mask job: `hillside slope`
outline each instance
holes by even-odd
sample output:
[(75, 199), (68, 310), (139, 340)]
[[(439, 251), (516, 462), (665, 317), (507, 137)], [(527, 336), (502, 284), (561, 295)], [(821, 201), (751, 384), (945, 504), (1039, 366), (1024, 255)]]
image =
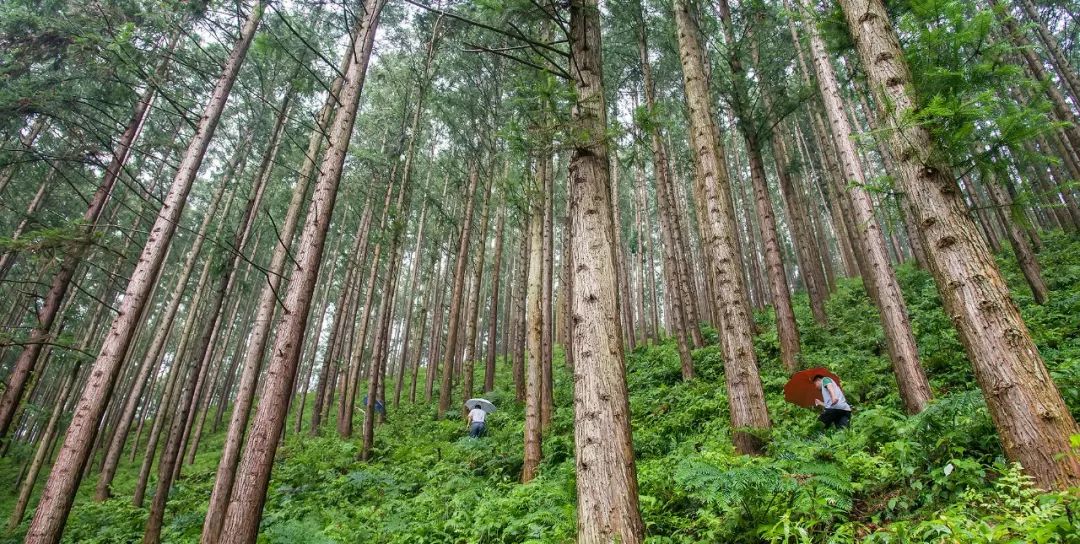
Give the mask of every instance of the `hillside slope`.
[[(778, 346), (768, 313), (759, 315), (757, 345), (773, 428), (766, 457), (737, 456), (732, 449), (719, 348), (710, 346), (693, 353), (699, 379), (683, 383), (673, 342), (636, 349), (627, 360), (641, 505), (650, 543), (724, 542), (1079, 542), (1076, 495), (1042, 494), (1029, 488), (1021, 471), (1007, 463), (966, 360), (927, 274), (906, 266), (898, 270), (925, 365), (937, 398), (927, 412), (911, 418), (903, 414), (875, 313), (858, 280), (845, 280), (829, 301), (829, 328), (814, 325), (803, 297), (796, 308), (802, 333), (804, 366), (827, 366), (839, 375), (856, 410), (850, 430), (824, 434), (813, 412), (784, 403), (781, 392), (787, 377), (778, 363)], [(435, 421), (432, 405), (391, 407), (388, 422), (377, 430), (374, 463), (355, 462), (358, 441), (342, 441), (328, 429), (320, 438), (290, 434), (275, 466), (260, 542), (468, 543), (571, 542), (574, 537), (575, 503), (570, 376), (556, 352), (556, 413), (551, 431), (544, 439), (540, 477), (526, 486), (518, 483), (522, 461), (523, 408), (514, 403), (508, 365), (500, 361), (497, 390), (488, 395), (501, 409), (490, 417), (488, 437), (470, 441), (463, 421)], [(1053, 294), (1047, 306), (1034, 306), (1012, 260), (1002, 259), (1018, 303), (1075, 418), (1080, 415), (1080, 240), (1053, 234), (1040, 258)], [(117, 480), (117, 498), (98, 505), (89, 500), (89, 478), (68, 524), (66, 542), (132, 542), (140, 539), (146, 512), (129, 505), (137, 465), (124, 465)], [(172, 491), (164, 536), (166, 542), (197, 542), (222, 436), (207, 438), (202, 454)], [(19, 454), (0, 463), (0, 480), (6, 487), (19, 473)]]

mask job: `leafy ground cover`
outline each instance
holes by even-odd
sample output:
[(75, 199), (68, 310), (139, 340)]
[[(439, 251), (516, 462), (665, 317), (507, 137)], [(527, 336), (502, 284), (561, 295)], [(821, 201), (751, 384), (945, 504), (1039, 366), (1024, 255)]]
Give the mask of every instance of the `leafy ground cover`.
[[(842, 377), (847, 395), (857, 409), (848, 430), (825, 434), (812, 412), (783, 402), (785, 380), (770, 314), (758, 314), (757, 348), (773, 427), (765, 457), (738, 456), (731, 447), (722, 360), (715, 344), (693, 354), (699, 378), (683, 383), (674, 342), (637, 348), (627, 359), (641, 505), (650, 543), (730, 542), (734, 543), (1079, 542), (1080, 506), (1074, 493), (1044, 493), (1032, 488), (1020, 469), (1006, 460), (970, 368), (927, 274), (906, 265), (898, 270), (925, 366), (935, 389), (936, 400), (924, 413), (909, 417), (903, 413), (875, 312), (858, 280), (843, 280), (829, 302), (829, 327), (815, 326), (804, 298), (797, 305), (805, 366), (827, 366)], [(508, 367), (500, 361), (499, 388), (487, 396), (501, 408), (489, 418), (489, 432), (483, 439), (467, 439), (463, 420), (435, 420), (432, 405), (403, 405), (378, 429), (373, 463), (355, 462), (358, 441), (340, 439), (328, 429), (324, 436), (290, 435), (279, 454), (264, 515), (260, 543), (572, 543), (576, 523), (571, 378), (556, 350), (556, 416), (544, 442), (540, 477), (525, 486), (518, 483), (522, 461), (523, 408), (514, 403)], [(1048, 305), (1034, 306), (1013, 260), (1001, 258), (1018, 304), (1075, 418), (1080, 416), (1080, 239), (1048, 234), (1041, 260), (1052, 294)], [(99, 504), (90, 500), (93, 481), (85, 482), (65, 535), (65, 542), (138, 542), (147, 511), (129, 505), (138, 465), (123, 465), (117, 479), (115, 499)], [(208, 437), (196, 462), (172, 491), (163, 539), (168, 542), (197, 542), (222, 439), (221, 434)], [(15, 451), (0, 463), (0, 485), (12, 489), (26, 452)], [(9, 511), (13, 499), (5, 494), (0, 507)], [(705, 334), (714, 344), (715, 330)]]

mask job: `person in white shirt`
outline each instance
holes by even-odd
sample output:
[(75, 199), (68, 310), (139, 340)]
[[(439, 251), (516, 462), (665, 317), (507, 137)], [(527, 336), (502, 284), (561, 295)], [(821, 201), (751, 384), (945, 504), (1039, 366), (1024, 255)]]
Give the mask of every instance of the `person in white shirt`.
[(811, 379), (815, 385), (820, 388), (823, 400), (815, 399), (815, 405), (822, 406), (823, 410), (818, 418), (824, 424), (826, 429), (834, 426), (839, 429), (845, 428), (849, 425), (852, 409), (839, 386), (829, 377), (822, 375), (816, 375)]
[(483, 436), (486, 430), (485, 422), (487, 413), (483, 410), (479, 404), (475, 404), (469, 412), (467, 418), (469, 425), (469, 438), (478, 438)]

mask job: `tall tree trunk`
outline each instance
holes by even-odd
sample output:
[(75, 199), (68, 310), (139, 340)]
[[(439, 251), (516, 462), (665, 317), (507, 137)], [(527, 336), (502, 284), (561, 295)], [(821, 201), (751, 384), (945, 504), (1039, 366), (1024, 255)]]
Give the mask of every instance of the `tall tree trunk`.
[(880, 0), (840, 1), (878, 104), (893, 105), (885, 115), (900, 172), (899, 181), (916, 214), (938, 289), (967, 353), (1008, 457), (1022, 465), (1040, 487), (1065, 489), (1080, 482), (1080, 463), (1070, 445), (1070, 436), (1080, 432), (1048, 372), (991, 254), (976, 232), (949, 167), (926, 161), (936, 156), (930, 134), (924, 126), (898, 122), (900, 118), (918, 107), (910, 93), (911, 75), (884, 5)]
[[(258, 0), (252, 8), (196, 128), (195, 136), (189, 145), (130, 279), (117, 316), (90, 372), (90, 376), (68, 429), (64, 443), (53, 467), (26, 537), (26, 543), (41, 544), (58, 542), (80, 480), (79, 473), (88, 459), (98, 426), (104, 412), (123, 359), (141, 317), (146, 301), (171, 240), (195, 178), (263, 13), (263, 0)], [(101, 209), (92, 214), (86, 216), (96, 220)], [(112, 188), (110, 183), (102, 185), (101, 189)], [(118, 164), (113, 179), (120, 173)], [(105, 194), (100, 202), (104, 206)]]
[(448, 329), (437, 414), (439, 418), (443, 417), (450, 406), (452, 393), (452, 381), (459, 345), (459, 332), (463, 311), (464, 286), (473, 211), (475, 206), (477, 186), (479, 179), (479, 165), (474, 161), (470, 164), (468, 187), (465, 194), (465, 207), (459, 239), (448, 319)]
[(1038, 304), (1044, 304), (1049, 296), (1048, 288), (1042, 276), (1040, 267), (1034, 252), (1031, 246), (1012, 217), (1013, 209), (1013, 202), (1006, 190), (999, 186), (997, 181), (992, 173), (987, 172), (988, 178), (985, 179), (984, 185), (994, 206), (995, 213), (1005, 230), (1022, 273), (1032, 293), (1034, 301)]
[[(476, 345), (479, 327), (479, 311), (483, 274), (486, 265), (485, 258), (492, 205), (490, 201), (493, 176), (489, 176), (483, 195), (484, 205), (481, 211), (478, 242), (478, 248), (475, 258), (473, 273), (465, 315), (465, 333), (462, 362), (463, 369), (462, 378), (462, 401), (472, 398), (474, 389), (475, 371), (475, 361), (478, 359)], [(462, 403), (461, 411), (463, 416), (467, 415), (467, 407)]]
[(800, 351), (799, 331), (795, 320), (780, 243), (765, 171), (760, 139), (749, 101), (749, 81), (738, 54), (738, 47), (727, 0), (719, 0), (716, 5), (720, 17), (727, 43), (728, 62), (733, 76), (733, 108), (738, 120), (738, 126), (743, 137), (750, 168), (751, 180), (770, 289), (775, 310), (776, 321), (782, 363), (790, 374), (799, 368), (798, 358)]
[(219, 541), (228, 544), (250, 543), (255, 541), (274, 457), (285, 422), (288, 398), (295, 375), (313, 291), (320, 267), (325, 237), (336, 200), (338, 184), (354, 123), (379, 19), (385, 0), (366, 0), (362, 26), (345, 54), (350, 58), (339, 97), (340, 105), (330, 126), (327, 149), (320, 168), (295, 260), (296, 264), (285, 294), (283, 315), (274, 343), (261, 398), (237, 470), (236, 480)]
[(902, 294), (889, 261), (884, 239), (874, 214), (870, 197), (865, 188), (866, 183), (861, 162), (854, 149), (853, 134), (842, 104), (836, 76), (817, 28), (810, 24), (810, 43), (820, 91), (832, 129), (835, 147), (843, 169), (843, 174), (848, 181), (847, 202), (853, 214), (852, 219), (858, 227), (859, 242), (855, 251), (862, 253), (863, 272), (868, 292), (878, 308), (890, 357), (902, 400), (908, 413), (917, 413), (925, 409), (932, 396), (929, 383), (919, 362), (918, 350)]
[(500, 290), (505, 223), (505, 209), (500, 209), (497, 221), (491, 280), (491, 300), (488, 324), (486, 361), (483, 390), (486, 394), (494, 389), (494, 385), (496, 365), (496, 355)]
[[(673, 217), (667, 205), (670, 200), (668, 193), (671, 185), (668, 181), (669, 171), (667, 150), (663, 145), (658, 123), (648, 131), (652, 148), (653, 166), (656, 188), (657, 213), (660, 223), (660, 230), (663, 242), (664, 267), (671, 281), (668, 287), (677, 295), (683, 291), (680, 287), (681, 279), (677, 257), (678, 246), (673, 230)], [(694, 375), (693, 363), (690, 351), (690, 327), (696, 328), (685, 304), (676, 303), (670, 316), (672, 320), (672, 328), (676, 338), (683, 380), (693, 379)], [(655, 91), (651, 66), (648, 56), (647, 32), (643, 9), (639, 1), (637, 17), (637, 41), (640, 65), (642, 70), (645, 101), (645, 105), (651, 113), (655, 108)], [(666, 289), (665, 293), (670, 300), (672, 294)]]
[[(253, 323), (242, 358), (243, 364), (237, 391), (211, 494), (200, 540), (204, 544), (212, 544), (217, 542), (234, 480), (241, 445), (247, 425), (277, 303), (277, 294), (280, 289), (291, 245), (323, 141), (323, 134), (329, 123), (335, 98), (340, 92), (342, 81), (339, 77), (335, 82), (317, 117), (317, 125), (309, 137), (308, 145), (274, 250), (263, 287), (260, 292)], [(222, 399), (223, 406), (229, 393), (226, 389)], [(318, 344), (317, 336), (312, 342)]]
[(443, 327), (445, 297), (449, 270), (449, 255), (444, 253), (441, 260), (439, 277), (434, 285), (437, 292), (435, 300), (433, 321), (431, 335), (429, 339), (428, 358), (425, 380), (425, 403), (432, 403), (435, 379), (438, 375), (441, 358), (441, 342)]
[(528, 326), (531, 306), (527, 295), (531, 279), (532, 238), (531, 217), (525, 219), (518, 262), (518, 270), (516, 274), (515, 319), (511, 325), (516, 328), (516, 335), (513, 353), (512, 374), (515, 387), (515, 399), (519, 402), (527, 402), (527, 378), (526, 347), (529, 330)]
[[(732, 206), (730, 182), (713, 113), (707, 81), (704, 75), (704, 58), (697, 27), (684, 0), (674, 0), (676, 27), (687, 105), (689, 109), (691, 144), (695, 161), (695, 193), (703, 202), (707, 213), (706, 246), (711, 258), (707, 260), (714, 269), (719, 297), (717, 314), (721, 316), (720, 332), (732, 425), (732, 429), (769, 429), (770, 424), (752, 341), (753, 326), (748, 307), (735, 240), (738, 235)], [(737, 452), (755, 454), (762, 452), (762, 443), (752, 433), (738, 430), (732, 435)]]
[(543, 262), (541, 284), (542, 345), (541, 388), (541, 418), (542, 428), (545, 432), (550, 428), (554, 412), (553, 363), (554, 321), (553, 291), (554, 235), (553, 223), (554, 217), (554, 175), (553, 146), (545, 145), (540, 152), (539, 160), (541, 165), (540, 172), (541, 195), (543, 210), (542, 253)]
[[(211, 222), (218, 217), (217, 210), (225, 188), (240, 175), (250, 140), (245, 138), (245, 142), (226, 169), (226, 173), (212, 198), (209, 206), (185, 259), (169, 299), (156, 326), (157, 331), (145, 355), (134, 383), (135, 388), (131, 392), (118, 423), (105, 458), (95, 491), (95, 500), (102, 501), (111, 497), (111, 485), (125, 444), (132, 420), (141, 399), (144, 385), (151, 373), (156, 373), (160, 363), (165, 345), (192, 272), (195, 266)], [(232, 196), (236, 193), (230, 193), (229, 201), (225, 206), (226, 211), (230, 207)], [(189, 315), (187, 319), (194, 319), (194, 315)]]
[(570, 256), (574, 273), (571, 304), (574, 318), (572, 344), (574, 352), (574, 429), (576, 482), (578, 502), (577, 541), (584, 544), (615, 542), (634, 544), (644, 541), (644, 528), (639, 511), (637, 483), (630, 424), (630, 414), (624, 364), (622, 330), (619, 324), (620, 309), (614, 248), (615, 244), (608, 157), (606, 110), (602, 69), (600, 9), (596, 0), (572, 0), (570, 4), (570, 70), (576, 93), (571, 115), (576, 134), (586, 135), (576, 140), (571, 154), (569, 170), (569, 188), (572, 192)]
[(541, 420), (542, 386), (542, 315), (540, 306), (541, 302), (542, 262), (542, 241), (543, 213), (539, 199), (534, 196), (528, 219), (528, 236), (529, 258), (527, 259), (528, 279), (526, 290), (524, 315), (527, 323), (527, 339), (528, 351), (526, 364), (525, 391), (524, 456), (521, 481), (525, 484), (535, 478), (542, 455), (542, 424)]

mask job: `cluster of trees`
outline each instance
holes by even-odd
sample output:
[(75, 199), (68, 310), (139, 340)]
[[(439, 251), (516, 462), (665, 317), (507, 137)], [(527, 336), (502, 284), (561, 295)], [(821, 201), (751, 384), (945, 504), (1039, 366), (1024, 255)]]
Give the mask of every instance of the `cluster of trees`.
[[(1039, 229), (1080, 229), (1075, 179), (1080, 179), (1080, 88), (1072, 30), (1075, 5), (943, 0), (888, 8), (881, 0), (842, 0), (837, 4), (782, 1), (586, 0), (455, 4), (372, 0), (343, 4), (250, 2), (16, 2), (0, 8), (4, 87), (0, 92), (3, 329), (0, 422), (3, 454), (26, 457), (11, 530), (22, 525), (40, 473), (49, 472), (26, 532), (26, 542), (58, 542), (81, 482), (95, 481), (95, 501), (110, 498), (118, 466), (142, 459), (133, 501), (141, 507), (153, 484), (144, 542), (159, 541), (170, 488), (210, 433), (227, 429), (202, 535), (203, 542), (254, 542), (277, 448), (286, 432), (352, 435), (360, 417), (360, 460), (371, 457), (381, 404), (436, 403), (437, 417), (458, 417), (461, 401), (493, 388), (497, 362), (512, 365), (515, 391), (526, 407), (523, 482), (535, 477), (554, 410), (574, 410), (580, 541), (642, 541), (624, 364), (624, 351), (669, 335), (676, 338), (683, 379), (695, 378), (691, 350), (704, 346), (703, 322), (719, 330), (735, 448), (756, 455), (770, 423), (755, 354), (753, 310), (773, 307), (782, 363), (792, 372), (801, 366), (799, 330), (790, 299), (805, 289), (816, 321), (827, 326), (825, 301), (839, 276), (860, 276), (879, 313), (900, 396), (908, 413), (920, 413), (933, 398), (892, 266), (909, 258), (930, 271), (983, 391), (1006, 453), (1047, 489), (1080, 483), (1080, 464), (1068, 440), (1079, 431), (1050, 377), (992, 256), (1006, 245), (1016, 254), (1035, 301), (1049, 296), (1038, 267)], [(555, 405), (551, 362), (558, 343), (574, 376), (574, 406)]]

